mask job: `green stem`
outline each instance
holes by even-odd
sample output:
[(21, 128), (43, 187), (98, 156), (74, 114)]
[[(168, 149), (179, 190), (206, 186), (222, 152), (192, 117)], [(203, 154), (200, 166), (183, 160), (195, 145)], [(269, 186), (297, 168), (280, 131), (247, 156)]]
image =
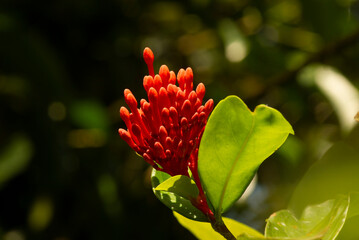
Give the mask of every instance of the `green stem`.
[(224, 237), (225, 239), (230, 240), (236, 240), (235, 236), (231, 233), (225, 224), (222, 218), (221, 214), (214, 214), (209, 207), (204, 193), (205, 192), (201, 191), (197, 199), (192, 199), (192, 204), (206, 215), (210, 222), (213, 229)]
[(231, 233), (225, 224), (222, 219), (222, 217), (216, 218), (215, 219), (213, 215), (213, 218), (209, 217), (211, 222), (212, 228), (217, 232), (222, 235), (225, 239), (230, 240), (236, 240), (235, 236)]
[(197, 169), (197, 165), (190, 165), (191, 170), (192, 174), (193, 177), (199, 190), (199, 194), (197, 198), (192, 200), (192, 204), (201, 211), (207, 216), (210, 222), (213, 229), (220, 234), (226, 239), (229, 240), (236, 240), (235, 236), (231, 233), (223, 221), (221, 214), (217, 214), (215, 215), (210, 208), (207, 201), (206, 196), (202, 187), (198, 173)]

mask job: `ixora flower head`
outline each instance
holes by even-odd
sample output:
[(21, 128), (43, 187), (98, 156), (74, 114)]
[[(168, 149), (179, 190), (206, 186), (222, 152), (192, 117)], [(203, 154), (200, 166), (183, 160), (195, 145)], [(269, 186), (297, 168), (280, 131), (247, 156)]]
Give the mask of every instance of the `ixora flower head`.
[[(229, 240), (238, 239), (228, 229), (222, 218), (222, 214), (236, 202), (249, 184), (261, 163), (283, 144), (288, 135), (294, 133), (292, 127), (278, 111), (263, 104), (258, 106), (252, 112), (238, 96), (230, 96), (219, 102), (207, 125), (207, 119), (213, 108), (213, 99), (208, 100), (203, 106), (202, 102), (205, 94), (205, 86), (200, 82), (194, 91), (193, 84), (193, 73), (191, 68), (179, 70), (177, 75), (165, 65), (160, 66), (159, 73), (155, 75), (153, 67), (154, 56), (150, 48), (145, 48), (143, 56), (148, 67), (149, 75), (144, 77), (143, 84), (148, 96), (148, 101), (141, 98), (140, 105), (129, 89), (124, 90), (124, 98), (131, 111), (122, 106), (120, 110), (120, 114), (128, 129), (119, 129), (119, 135), (124, 140), (155, 169), (154, 176), (158, 174), (163, 176), (157, 178), (153, 177), (154, 193), (165, 205), (183, 216), (193, 220), (209, 222), (214, 230)], [(198, 159), (200, 142), (201, 142), (200, 157), (200, 163)], [(158, 171), (164, 172), (173, 177), (168, 177)], [(252, 231), (249, 235), (254, 236)], [(260, 238), (265, 237), (259, 234)]]
[(166, 65), (162, 65), (159, 70), (159, 74), (155, 75), (153, 65), (154, 55), (150, 48), (145, 48), (143, 54), (144, 59), (148, 67), (149, 75), (144, 77), (143, 84), (148, 96), (148, 101), (141, 99), (140, 104), (140, 108), (138, 108), (138, 102), (130, 90), (126, 89), (124, 93), (125, 100), (131, 111), (131, 114), (126, 107), (121, 107), (120, 111), (120, 115), (127, 127), (127, 130), (119, 128), (119, 134), (123, 140), (157, 170), (165, 172), (172, 176), (179, 175), (189, 176), (188, 168), (193, 172), (197, 172), (198, 150), (199, 144), (209, 115), (213, 108), (213, 99), (208, 100), (206, 104), (202, 105), (203, 98), (205, 94), (205, 86), (200, 82), (194, 91), (193, 88), (193, 73), (191, 68), (184, 69), (180, 69), (177, 75), (172, 71), (170, 71)]

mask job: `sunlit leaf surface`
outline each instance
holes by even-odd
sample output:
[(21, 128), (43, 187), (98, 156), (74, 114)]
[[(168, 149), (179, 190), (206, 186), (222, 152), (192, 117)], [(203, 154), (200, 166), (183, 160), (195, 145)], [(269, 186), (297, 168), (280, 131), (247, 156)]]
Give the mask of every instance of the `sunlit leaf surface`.
[(303, 210), (306, 205), (317, 203), (334, 197), (338, 194), (351, 194), (351, 201), (347, 220), (343, 229), (337, 239), (344, 240), (355, 240), (359, 238), (359, 233), (357, 227), (359, 223), (359, 218), (358, 214), (359, 208), (359, 202), (358, 198), (359, 186), (358, 187), (359, 177), (358, 173), (359, 171), (359, 152), (357, 147), (359, 142), (359, 129), (357, 126), (351, 133), (345, 141), (342, 141), (335, 144), (308, 170), (296, 187), (289, 204), (290, 209), (292, 209), (297, 213)]
[[(186, 228), (194, 235), (199, 239), (208, 240), (219, 240), (224, 239), (220, 234), (213, 230), (210, 223), (200, 222), (191, 220), (182, 216), (174, 211), (175, 216), (181, 225)], [(232, 219), (224, 217), (223, 220), (226, 225), (235, 237), (245, 233), (250, 236), (255, 237), (262, 237), (263, 235), (246, 225)]]
[(198, 196), (199, 192), (199, 191), (194, 181), (189, 178), (189, 177), (181, 175), (176, 175), (178, 176), (171, 177), (160, 184), (155, 188), (155, 191), (161, 191), (170, 192), (178, 195), (185, 198), (189, 199), (193, 198), (194, 199)]
[[(12, 136), (23, 133), (31, 145), (32, 155), (24, 148), (14, 148), (12, 156), (29, 161), (18, 161), (9, 157), (5, 168), (1, 157), (0, 178), (4, 180), (0, 189), (0, 240), (19, 239), (84, 239), (88, 240), (107, 239), (191, 239), (188, 232), (180, 227), (174, 218), (170, 219), (161, 213), (166, 207), (147, 200), (149, 178), (144, 164), (119, 137), (116, 130), (126, 124), (120, 120), (118, 110), (124, 105), (123, 90), (128, 87), (139, 99), (147, 97), (142, 86), (143, 78), (148, 72), (141, 56), (144, 47), (151, 47), (156, 54), (155, 69), (159, 70), (160, 64), (167, 64), (172, 69), (192, 67), (196, 84), (203, 82), (207, 88), (205, 98), (213, 98), (217, 103), (229, 94), (237, 94), (249, 104), (265, 103), (279, 110), (293, 126), (303, 147), (298, 149), (290, 141), (285, 149), (287, 154), (276, 154), (276, 159), (260, 167), (259, 184), (249, 202), (234, 211), (241, 210), (241, 217), (251, 226), (264, 227), (264, 220), (274, 208), (285, 209), (288, 196), (314, 159), (310, 157), (323, 153), (323, 148), (342, 139), (337, 106), (316, 85), (308, 86), (298, 83), (291, 71), (299, 67), (314, 55), (320, 54), (320, 61), (334, 68), (358, 89), (359, 83), (359, 58), (358, 37), (347, 40), (359, 27), (358, 1), (350, 0), (315, 1), (311, 0), (243, 1), (232, 0), (218, 1), (201, 0), (185, 1), (55, 1), (0, 0), (0, 156), (13, 146)], [(43, 230), (35, 232), (27, 220), (35, 202), (45, 196), (52, 201), (54, 216)], [(352, 224), (343, 240), (358, 240), (359, 222)], [(351, 184), (356, 182), (347, 181), (352, 174), (351, 170), (344, 178), (337, 177), (336, 181)], [(339, 117), (359, 124), (353, 119), (359, 109), (355, 109), (355, 113)], [(338, 171), (345, 167), (343, 156), (338, 156)], [(317, 191), (329, 188), (334, 181), (324, 182)], [(359, 218), (354, 215), (346, 222), (342, 232), (349, 227), (348, 222)], [(347, 99), (349, 95), (339, 94), (339, 100)], [(356, 106), (356, 101), (344, 102)], [(330, 45), (329, 52), (322, 49)], [(331, 199), (326, 197), (316, 203)]]
[(282, 210), (271, 215), (271, 216), (267, 221), (265, 232), (265, 236), (271, 238), (288, 239), (313, 239), (332, 240), (336, 238), (344, 224), (347, 216), (350, 201), (348, 196), (344, 198), (344, 196), (334, 200), (329, 200), (320, 204), (307, 207), (304, 211), (300, 219), (293, 215), (293, 213), (288, 210)]
[[(153, 169), (151, 180), (152, 182), (152, 187), (155, 194), (158, 199), (164, 204), (172, 210), (177, 212), (188, 218), (198, 221), (207, 221), (207, 217), (200, 211), (192, 205), (190, 199), (184, 197), (185, 193), (183, 188), (189, 188), (190, 194), (194, 192), (192, 184), (187, 182), (190, 186), (185, 183), (185, 184), (177, 184), (178, 188), (175, 186), (169, 186), (168, 181), (166, 184), (166, 180), (171, 179), (171, 176), (166, 173)], [(160, 186), (161, 191), (156, 189), (162, 182), (165, 185)], [(177, 177), (174, 178), (178, 181)], [(168, 180), (173, 183), (172, 180)], [(184, 185), (187, 185), (187, 187), (184, 187)]]
[(227, 210), (242, 194), (252, 179), (261, 163), (283, 144), (289, 133), (293, 133), (292, 127), (278, 111), (265, 105), (261, 105), (257, 106), (254, 112), (251, 112), (242, 100), (235, 96), (230, 96), (217, 105), (209, 119), (199, 149), (199, 172), (202, 183), (212, 204), (217, 212), (222, 212)]

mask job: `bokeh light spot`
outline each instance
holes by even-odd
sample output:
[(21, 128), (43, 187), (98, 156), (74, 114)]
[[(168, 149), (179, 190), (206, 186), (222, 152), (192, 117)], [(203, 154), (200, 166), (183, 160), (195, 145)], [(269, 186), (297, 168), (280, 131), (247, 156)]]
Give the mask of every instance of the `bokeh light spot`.
[(66, 115), (66, 108), (64, 104), (60, 102), (53, 102), (49, 105), (48, 110), (48, 114), (51, 120), (56, 121), (61, 121), (65, 119)]
[(91, 148), (102, 147), (106, 142), (106, 136), (105, 132), (99, 129), (78, 129), (74, 130), (71, 130), (68, 134), (68, 143), (71, 147), (76, 148)]
[(239, 62), (243, 60), (246, 56), (247, 54), (247, 49), (243, 42), (239, 41), (235, 41), (229, 44), (228, 44), (225, 50), (225, 54), (227, 59), (231, 62)]
[(25, 238), (23, 234), (20, 231), (15, 230), (7, 232), (4, 236), (4, 240), (25, 240)]
[(35, 200), (35, 201), (32, 206), (28, 217), (28, 222), (31, 229), (35, 231), (40, 231), (46, 228), (51, 220), (53, 215), (53, 204), (51, 200), (49, 198), (45, 197), (40, 197)]

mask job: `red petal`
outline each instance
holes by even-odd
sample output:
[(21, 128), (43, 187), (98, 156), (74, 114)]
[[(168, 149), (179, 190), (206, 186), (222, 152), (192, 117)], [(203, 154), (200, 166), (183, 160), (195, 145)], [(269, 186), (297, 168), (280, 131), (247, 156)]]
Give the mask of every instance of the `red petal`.
[(182, 117), (181, 119), (181, 123), (180, 121), (182, 129), (187, 130), (188, 126), (188, 121), (186, 117)]
[(173, 140), (169, 137), (167, 137), (165, 141), (166, 143), (167, 148), (169, 149), (173, 149)]
[(205, 94), (205, 87), (203, 83), (199, 83), (196, 89), (197, 97), (200, 99), (201, 103)]
[(170, 102), (171, 105), (174, 106), (176, 101), (176, 95), (179, 88), (176, 85), (170, 84), (167, 87), (167, 94), (169, 98)]
[(181, 112), (182, 116), (183, 116), (189, 119), (191, 118), (192, 108), (191, 102), (189, 100), (185, 100), (181, 108)]
[(143, 155), (144, 160), (148, 163), (153, 166), (157, 166), (152, 159), (149, 154), (145, 153)]
[(154, 124), (152, 111), (151, 110), (151, 104), (147, 102), (144, 102), (143, 107), (142, 105), (142, 109), (144, 113), (147, 120), (147, 124), (148, 123), (151, 130), (150, 132), (156, 132), (157, 130)]
[(196, 105), (194, 104), (196, 103), (198, 98), (197, 99), (197, 95), (195, 91), (191, 91), (188, 97), (188, 98), (192, 105)]
[(124, 92), (125, 99), (126, 97), (129, 93), (133, 93), (128, 89), (125, 89)]
[(160, 142), (155, 142), (154, 147), (154, 149), (157, 155), (161, 158), (166, 158), (166, 157), (163, 146), (162, 146)]
[(153, 63), (154, 61), (154, 55), (151, 49), (147, 47), (145, 49), (144, 48), (143, 57), (147, 65), (149, 73), (153, 78), (154, 75)]
[(183, 92), (185, 89), (184, 87), (185, 83), (185, 73), (186, 73), (184, 69), (180, 69), (177, 75), (177, 79), (179, 87), (182, 89)]
[(126, 93), (128, 94), (125, 95), (125, 101), (130, 108), (133, 113), (136, 108), (137, 110), (137, 101), (136, 99), (130, 90), (127, 91), (130, 91)]
[(199, 115), (196, 111), (191, 118), (191, 123), (196, 124), (198, 120)]
[(128, 129), (129, 128), (131, 127), (130, 117), (130, 114), (127, 108), (123, 107), (121, 107), (120, 110), (120, 116), (121, 118), (125, 123)]
[(168, 81), (169, 84), (171, 84), (175, 85), (176, 83), (176, 76), (175, 72), (171, 71), (170, 72), (170, 77)]
[(154, 124), (154, 126), (158, 129), (161, 124), (162, 126), (158, 104), (158, 95), (157, 91), (153, 88), (150, 88), (148, 93), (148, 97), (150, 102), (153, 116)]
[(180, 89), (177, 91), (176, 97), (176, 101), (178, 105), (178, 106), (182, 106), (182, 105), (185, 100), (185, 92)]
[(209, 99), (206, 103), (204, 107), (204, 111), (206, 114), (207, 117), (213, 109), (214, 103), (212, 99)]
[(161, 77), (163, 84), (164, 87), (166, 88), (168, 84), (168, 82), (170, 78), (170, 73), (168, 67), (165, 65), (163, 65), (160, 67), (159, 74)]
[(187, 96), (192, 90), (193, 88), (193, 72), (191, 68), (189, 66), (186, 70), (185, 77), (185, 86)]
[(170, 110), (170, 116), (172, 120), (172, 123), (176, 126), (177, 126), (179, 122), (178, 117), (178, 113), (177, 111), (174, 107), (170, 107), (169, 112)]
[(197, 98), (196, 102), (193, 107), (193, 109), (197, 111), (198, 113), (199, 106), (200, 108), (202, 103), (199, 98)]
[(129, 132), (125, 130), (120, 128), (118, 131), (119, 134), (121, 138), (125, 141), (126, 141), (127, 144), (137, 152), (138, 152), (139, 148), (138, 147), (133, 141)]
[(158, 92), (159, 90), (162, 86), (162, 80), (160, 76), (159, 75), (155, 75), (154, 79), (154, 83), (153, 85), (155, 86), (153, 86)]
[(143, 146), (145, 146), (143, 138), (141, 132), (141, 128), (138, 126), (140, 125), (134, 124), (132, 126), (132, 132), (134, 136), (135, 136), (138, 141), (138, 145)]
[(167, 158), (170, 159), (172, 155), (172, 153), (168, 148), (165, 152)]
[(154, 81), (152, 76), (145, 76), (143, 80), (143, 85), (146, 91), (147, 93), (149, 89), (154, 86)]
[(170, 113), (168, 109), (167, 108), (163, 108), (161, 112), (161, 116), (162, 122), (163, 123), (165, 127), (169, 127), (171, 122), (170, 121)]
[(163, 144), (166, 142), (166, 137), (167, 139), (168, 135), (166, 128), (164, 126), (160, 126), (159, 131), (159, 135), (160, 139)]
[(170, 103), (169, 98), (167, 94), (167, 90), (163, 87), (161, 87), (159, 91), (159, 99), (160, 109), (164, 108), (164, 107), (168, 108), (170, 107)]

